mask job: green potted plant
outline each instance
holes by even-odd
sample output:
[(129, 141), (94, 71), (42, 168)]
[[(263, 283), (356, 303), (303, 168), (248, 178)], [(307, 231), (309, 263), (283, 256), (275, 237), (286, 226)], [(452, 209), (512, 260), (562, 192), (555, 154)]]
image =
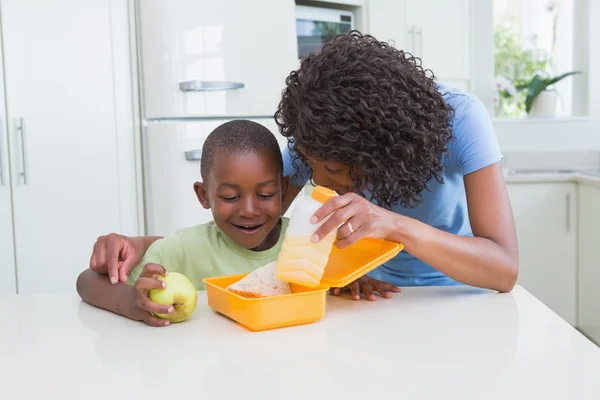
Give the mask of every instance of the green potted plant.
[(525, 110), (530, 117), (550, 117), (555, 116), (558, 93), (553, 89), (553, 85), (570, 75), (579, 74), (581, 71), (571, 71), (555, 77), (548, 77), (544, 78), (537, 74), (527, 83), (522, 85), (517, 86), (517, 90), (526, 90)]

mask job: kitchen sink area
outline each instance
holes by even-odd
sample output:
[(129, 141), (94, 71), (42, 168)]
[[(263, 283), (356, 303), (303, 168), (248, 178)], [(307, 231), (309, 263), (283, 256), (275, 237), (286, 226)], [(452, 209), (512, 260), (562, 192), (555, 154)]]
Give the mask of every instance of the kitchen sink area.
[(543, 181), (572, 181), (577, 182), (581, 180), (600, 181), (600, 168), (583, 168), (579, 169), (573, 168), (526, 168), (510, 169), (504, 168), (504, 176), (507, 182), (530, 181), (534, 181), (538, 180)]
[(508, 175), (533, 174), (580, 174), (589, 175), (600, 176), (600, 169), (508, 169), (507, 171)]

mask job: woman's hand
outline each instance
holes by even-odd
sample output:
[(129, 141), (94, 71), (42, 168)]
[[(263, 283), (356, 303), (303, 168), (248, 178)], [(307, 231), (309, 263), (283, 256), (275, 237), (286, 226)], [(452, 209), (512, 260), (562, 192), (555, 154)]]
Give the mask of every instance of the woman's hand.
[(141, 260), (143, 255), (147, 249), (142, 238), (138, 237), (129, 237), (113, 233), (99, 237), (94, 245), (93, 252), (90, 259), (90, 269), (100, 274), (108, 274), (112, 285), (118, 282), (127, 283), (127, 278), (130, 272)]
[(372, 278), (367, 276), (363, 276), (343, 288), (333, 288), (329, 291), (334, 295), (338, 296), (345, 291), (350, 291), (352, 296), (356, 300), (360, 300), (360, 293), (363, 293), (369, 301), (376, 301), (375, 291), (385, 298), (391, 298), (394, 293), (400, 293), (401, 289), (389, 283)]
[(347, 193), (328, 200), (314, 215), (311, 220), (314, 225), (319, 223), (331, 214), (331, 217), (318, 228), (312, 238), (313, 243), (318, 242), (339, 226), (336, 247), (345, 248), (366, 237), (386, 240), (397, 227), (398, 215), (373, 204), (366, 199), (354, 193)]

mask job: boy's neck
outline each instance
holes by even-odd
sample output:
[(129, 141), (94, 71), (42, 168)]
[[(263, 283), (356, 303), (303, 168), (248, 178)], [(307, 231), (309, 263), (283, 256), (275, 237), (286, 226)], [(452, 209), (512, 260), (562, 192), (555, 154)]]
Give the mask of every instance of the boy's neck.
[(281, 218), (278, 222), (269, 233), (265, 239), (260, 245), (255, 248), (249, 250), (256, 251), (265, 251), (270, 249), (277, 244), (279, 240), (281, 232), (282, 224)]

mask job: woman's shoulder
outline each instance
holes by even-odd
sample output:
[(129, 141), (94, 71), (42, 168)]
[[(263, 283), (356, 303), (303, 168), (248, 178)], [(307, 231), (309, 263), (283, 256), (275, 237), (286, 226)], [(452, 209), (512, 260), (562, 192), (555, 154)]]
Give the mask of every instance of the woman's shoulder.
[(454, 112), (454, 120), (457, 121), (481, 111), (486, 111), (485, 107), (479, 98), (474, 94), (449, 85), (440, 83), (441, 84), (437, 84), (438, 91), (442, 96), (447, 104), (453, 108)]
[(460, 140), (464, 136), (477, 135), (479, 130), (485, 130), (488, 134), (493, 132), (493, 126), (490, 115), (486, 107), (480, 99), (474, 94), (443, 84), (438, 84), (438, 90), (448, 105), (452, 107), (454, 115), (452, 121), (454, 138)]
[(492, 121), (489, 112), (483, 103), (476, 95), (445, 85), (438, 85), (438, 89), (446, 101), (454, 109), (453, 126), (453, 138), (448, 145), (451, 160), (462, 168), (463, 174), (467, 174), (496, 162), (502, 157)]

